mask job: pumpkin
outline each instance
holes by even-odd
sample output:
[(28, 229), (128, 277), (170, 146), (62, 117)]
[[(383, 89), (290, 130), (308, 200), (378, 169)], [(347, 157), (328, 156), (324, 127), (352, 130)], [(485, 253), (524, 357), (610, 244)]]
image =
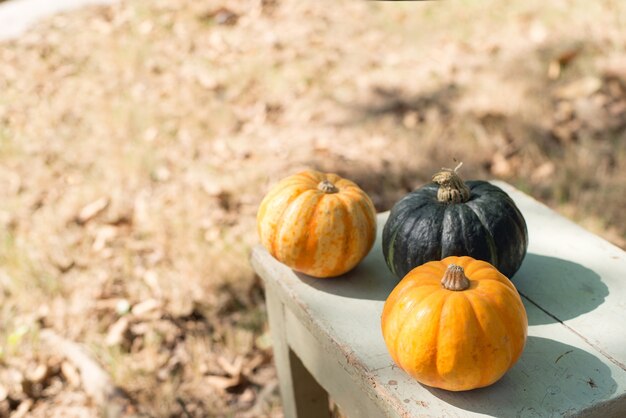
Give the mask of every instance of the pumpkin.
[(271, 189), (261, 203), (257, 217), (258, 232), (263, 245), (276, 259), (297, 271), (316, 277), (329, 277), (341, 275), (355, 267), (369, 252), (374, 242), (376, 233), (376, 211), (369, 196), (354, 183), (335, 174), (326, 174), (309, 170), (284, 179)]
[(395, 288), (385, 302), (382, 317), (382, 333), (389, 352), (397, 365), (423, 384), (452, 391), (461, 391), (487, 386), (499, 380), (513, 365), (521, 355), (527, 337), (527, 316), (520, 297), (515, 287), (508, 279), (489, 263), (468, 257), (451, 256), (439, 261), (429, 262), (412, 270)]
[(458, 174), (459, 165), (454, 170), (444, 169), (433, 177), (433, 183), (428, 184), (408, 194), (395, 204), (384, 227), (382, 248), (388, 267), (398, 278), (402, 278), (413, 268), (429, 261), (439, 260), (446, 257), (467, 255), (491, 263), (507, 277), (512, 277), (519, 268), (526, 253), (528, 244), (528, 235), (525, 220), (514, 202), (502, 189), (485, 181), (463, 181)]

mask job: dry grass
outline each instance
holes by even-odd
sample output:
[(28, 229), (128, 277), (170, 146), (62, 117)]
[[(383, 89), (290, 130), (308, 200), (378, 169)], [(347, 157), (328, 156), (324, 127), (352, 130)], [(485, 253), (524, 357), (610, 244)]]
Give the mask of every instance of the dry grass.
[[(289, 1), (136, 1), (54, 17), (19, 40), (2, 45), (0, 57), (0, 374), (7, 377), (12, 409), (28, 398), (20, 390), (20, 373), (50, 357), (38, 343), (37, 330), (49, 326), (69, 338), (85, 343), (121, 386), (137, 401), (139, 410), (152, 416), (181, 416), (183, 404), (192, 416), (280, 415), (276, 394), (258, 400), (263, 387), (273, 381), (260, 286), (247, 263), (248, 248), (256, 241), (254, 216), (257, 204), (270, 183), (305, 166), (336, 171), (356, 180), (369, 192), (380, 210), (388, 209), (398, 197), (429, 179), (433, 170), (463, 159), (465, 177), (504, 178), (622, 247), (626, 246), (626, 140), (626, 6), (619, 1), (491, 2), (378, 3), (342, 1), (333, 5)], [(56, 390), (34, 400), (33, 416), (71, 411), (96, 412), (60, 374)], [(123, 315), (130, 315), (130, 327), (113, 345), (105, 343), (112, 327)], [(241, 360), (245, 370), (242, 380), (229, 387), (229, 367)], [(155, 300), (158, 307), (140, 316), (125, 311), (146, 300)], [(104, 205), (90, 220), (79, 219), (82, 208), (100, 199)], [(0, 401), (0, 416), (9, 403)]]

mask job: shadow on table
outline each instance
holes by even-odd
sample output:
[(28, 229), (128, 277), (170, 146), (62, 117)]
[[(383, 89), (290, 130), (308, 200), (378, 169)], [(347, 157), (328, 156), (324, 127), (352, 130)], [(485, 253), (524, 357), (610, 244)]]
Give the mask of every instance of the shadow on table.
[[(528, 253), (518, 273), (514, 276), (513, 281), (520, 293), (550, 315), (529, 316), (529, 325), (538, 325), (568, 320), (594, 310), (603, 303), (609, 291), (597, 273), (579, 264), (558, 258)], [(377, 244), (369, 255), (353, 270), (343, 275), (334, 278), (320, 279), (297, 273), (302, 282), (318, 290), (348, 298), (384, 301), (399, 281), (387, 268), (380, 248)]]
[(377, 244), (365, 259), (351, 271), (341, 276), (324, 279), (314, 278), (297, 272), (298, 277), (305, 283), (318, 290), (329, 293), (348, 298), (362, 299), (383, 301), (386, 300), (389, 294), (398, 283), (398, 279), (393, 276), (387, 268), (379, 246)]
[[(463, 392), (451, 392), (425, 386), (432, 394), (448, 403), (465, 410), (500, 417), (507, 410), (506, 405), (511, 403), (525, 405), (516, 412), (517, 417), (540, 417), (545, 416), (546, 411), (550, 411), (550, 416), (570, 415), (610, 398), (616, 391), (618, 385), (612, 377), (609, 367), (592, 354), (575, 347), (549, 339), (530, 336), (521, 359), (501, 380), (489, 387)], [(609, 416), (599, 409), (595, 411), (598, 416)]]
[(528, 253), (519, 272), (513, 278), (513, 282), (521, 294), (550, 315), (542, 315), (535, 318), (529, 318), (529, 325), (538, 325), (568, 320), (589, 312), (601, 305), (609, 293), (608, 287), (603, 283), (599, 275), (593, 271), (577, 263), (558, 258)]

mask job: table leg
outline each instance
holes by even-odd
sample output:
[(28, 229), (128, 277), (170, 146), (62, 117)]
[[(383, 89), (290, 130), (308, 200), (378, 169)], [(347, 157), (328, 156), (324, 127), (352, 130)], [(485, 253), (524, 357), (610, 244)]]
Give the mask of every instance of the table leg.
[(279, 380), (284, 413), (286, 418), (330, 418), (328, 395), (306, 368), (298, 357), (290, 348), (287, 342), (285, 327), (285, 306), (268, 285), (266, 289), (266, 300), (270, 327), (273, 343), (274, 358)]

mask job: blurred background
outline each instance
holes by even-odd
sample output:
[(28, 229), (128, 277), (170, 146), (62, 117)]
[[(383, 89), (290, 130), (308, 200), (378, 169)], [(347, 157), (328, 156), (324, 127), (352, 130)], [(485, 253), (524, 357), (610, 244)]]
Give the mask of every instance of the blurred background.
[[(379, 211), (388, 210), (399, 197), (428, 181), (435, 170), (462, 162), (464, 179), (503, 179), (619, 247), (626, 247), (626, 3), (616, 0), (390, 2), (263, 0), (124, 0), (108, 5), (90, 6), (47, 17), (17, 36), (0, 41), (0, 417), (97, 417), (111, 389), (126, 413), (161, 417), (282, 416), (261, 284), (248, 265), (249, 250), (256, 242), (255, 209), (271, 184), (306, 167), (338, 173), (355, 181), (371, 195)], [(79, 362), (66, 358), (73, 343), (84, 344), (85, 361), (99, 365), (105, 374), (86, 380)], [(0, 11), (16, 0), (0, 1)]]

